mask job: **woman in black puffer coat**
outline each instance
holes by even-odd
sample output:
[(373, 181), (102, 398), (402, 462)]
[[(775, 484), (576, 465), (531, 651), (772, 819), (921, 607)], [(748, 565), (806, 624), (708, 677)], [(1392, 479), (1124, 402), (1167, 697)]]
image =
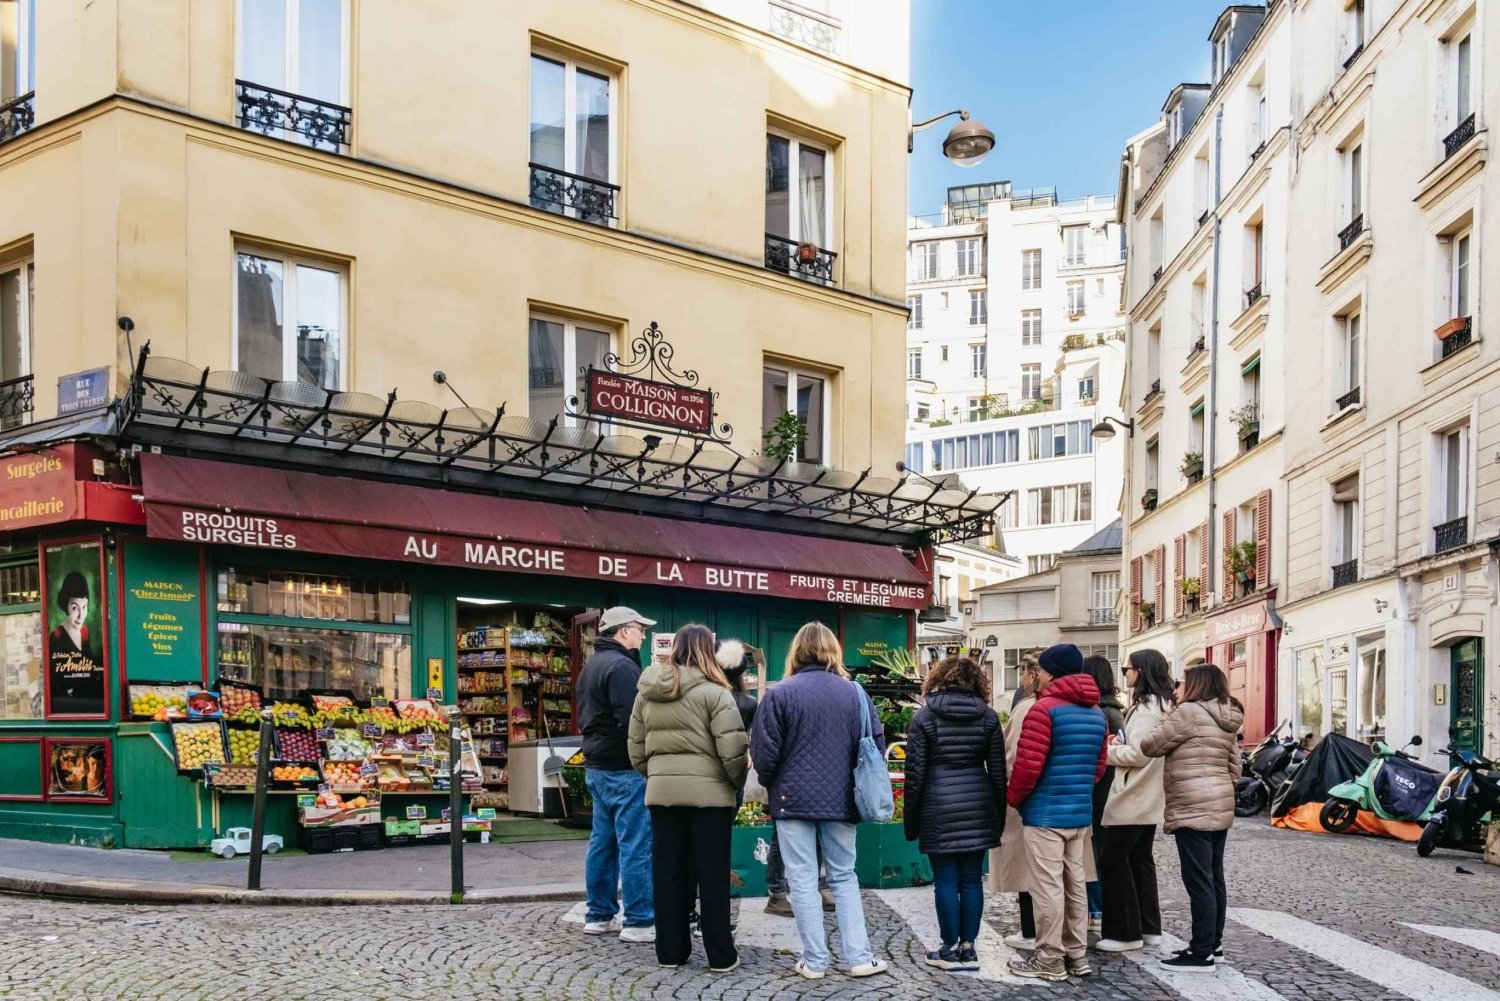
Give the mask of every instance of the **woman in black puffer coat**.
[(989, 704), (989, 686), (982, 669), (969, 658), (950, 656), (931, 670), (924, 686), (925, 706), (917, 711), (910, 724), (904, 786), (905, 833), (929, 857), (934, 873), (935, 900), (942, 943), (939, 950), (927, 954), (927, 964), (944, 970), (970, 970), (979, 968), (975, 946), (983, 911), (982, 869), (985, 852), (999, 844), (1004, 823), (1007, 779), (1004, 739), (999, 718)]

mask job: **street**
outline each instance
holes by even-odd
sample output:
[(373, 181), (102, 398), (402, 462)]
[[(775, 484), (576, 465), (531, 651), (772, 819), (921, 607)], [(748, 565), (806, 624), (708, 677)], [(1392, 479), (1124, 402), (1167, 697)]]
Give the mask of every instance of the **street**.
[[(1273, 831), (1259, 819), (1241, 822), (1230, 837), (1227, 865), (1231, 910), (1224, 966), (1212, 975), (1167, 974), (1145, 952), (1118, 958), (1091, 953), (1097, 976), (1063, 986), (1016, 981), (1003, 973), (1006, 952), (998, 939), (1015, 927), (1014, 900), (991, 897), (979, 948), (985, 967), (977, 974), (942, 974), (920, 965), (921, 954), (937, 933), (929, 889), (866, 892), (866, 911), (876, 952), (891, 963), (892, 975), (857, 981), (836, 973), (817, 983), (798, 979), (791, 972), (795, 930), (791, 920), (763, 915), (759, 900), (747, 900), (738, 917), (743, 968), (725, 977), (707, 973), (700, 948), (689, 969), (659, 970), (652, 949), (580, 934), (581, 905), (557, 903), (455, 907), (240, 907), (91, 905), (0, 897), (0, 997), (11, 999), (194, 999), (242, 998), (403, 999), (437, 995), (515, 999), (684, 998), (1018, 998), (1239, 999), (1500, 1001), (1500, 870), (1452, 851), (1419, 861), (1412, 846), (1381, 840)], [(1157, 842), (1166, 931), (1183, 935), (1188, 911), (1170, 842)]]

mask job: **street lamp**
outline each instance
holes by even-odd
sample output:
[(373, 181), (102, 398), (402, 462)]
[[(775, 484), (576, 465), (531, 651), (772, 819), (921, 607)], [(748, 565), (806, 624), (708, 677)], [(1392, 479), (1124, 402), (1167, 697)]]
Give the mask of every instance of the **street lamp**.
[(1091, 431), (1091, 437), (1105, 442), (1112, 439), (1116, 436), (1115, 425), (1132, 435), (1135, 426), (1133, 421), (1122, 421), (1109, 416), (1104, 416), (1093, 427)]
[(908, 152), (912, 152), (915, 133), (957, 114), (961, 121), (953, 127), (943, 142), (943, 154), (960, 167), (976, 167), (996, 145), (995, 135), (980, 122), (971, 120), (967, 109), (957, 109), (914, 124), (910, 128), (908, 140)]

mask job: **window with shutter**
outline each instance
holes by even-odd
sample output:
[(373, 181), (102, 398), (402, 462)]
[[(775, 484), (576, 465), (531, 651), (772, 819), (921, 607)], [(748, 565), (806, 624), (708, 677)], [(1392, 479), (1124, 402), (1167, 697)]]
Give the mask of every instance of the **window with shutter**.
[(1185, 610), (1185, 601), (1182, 591), (1182, 582), (1184, 578), (1186, 558), (1187, 540), (1185, 535), (1178, 535), (1174, 541), (1174, 560), (1173, 585), (1174, 599), (1173, 603), (1174, 617), (1181, 618)]
[(1200, 524), (1198, 535), (1199, 562), (1200, 602), (1207, 593), (1211, 588), (1211, 556), (1209, 542), (1209, 522), (1206, 520)]
[(1166, 620), (1165, 592), (1167, 575), (1166, 556), (1166, 548), (1164, 544), (1158, 546), (1155, 552), (1154, 565), (1155, 590), (1154, 603), (1155, 613), (1158, 622)]
[(1265, 589), (1270, 585), (1269, 574), (1271, 559), (1271, 492), (1265, 489), (1258, 497), (1256, 509), (1256, 547), (1255, 586), (1259, 589)]
[(1025, 619), (1032, 619), (1049, 618), (1053, 616), (1055, 607), (1054, 592), (1049, 589), (1041, 589), (1018, 592), (1018, 618)]
[(1223, 556), (1221, 563), (1221, 599), (1227, 601), (1235, 595), (1235, 575), (1229, 555), (1236, 543), (1236, 509), (1231, 508), (1223, 513), (1223, 531), (1221, 537), (1221, 549)]
[(1130, 561), (1130, 627), (1132, 633), (1139, 632), (1141, 627), (1141, 616), (1139, 610), (1139, 604), (1142, 600), (1142, 558), (1136, 557)]

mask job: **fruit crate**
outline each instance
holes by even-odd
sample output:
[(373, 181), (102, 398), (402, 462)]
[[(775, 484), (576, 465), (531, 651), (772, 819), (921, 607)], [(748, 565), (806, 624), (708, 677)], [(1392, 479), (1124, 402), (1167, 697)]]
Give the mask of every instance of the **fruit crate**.
[[(322, 780), (317, 760), (293, 760), (273, 759), (269, 762), (268, 775), (268, 788), (276, 790), (287, 790), (306, 791), (315, 790)], [(276, 778), (275, 771), (279, 768), (301, 768), (308, 769), (312, 772), (311, 776), (299, 779)]]
[[(226, 736), (231, 764), (254, 764), (254, 756), (259, 750), (259, 724), (242, 722), (233, 720), (225, 720)], [(248, 756), (235, 757), (235, 748), (248, 749)]]
[[(169, 721), (169, 733), (174, 764), (179, 774), (194, 776), (201, 775), (204, 764), (211, 763), (225, 764), (228, 759), (223, 724), (221, 720), (191, 720), (183, 719)], [(185, 760), (183, 750), (200, 742), (206, 755)]]
[(132, 681), (127, 685), (127, 699), (131, 717), (140, 720), (154, 719), (155, 711), (148, 712), (136, 711), (140, 701), (149, 697), (159, 698), (165, 706), (172, 699), (177, 700), (176, 708), (186, 717), (186, 693), (189, 686), (199, 686), (199, 681), (180, 682)]
[(230, 717), (245, 708), (250, 708), (258, 711), (266, 704), (264, 691), (261, 686), (245, 682), (229, 680), (221, 677), (218, 682), (221, 706), (225, 717)]
[(314, 730), (300, 727), (277, 727), (275, 731), (275, 755), (280, 759), (301, 761), (318, 759), (319, 750)]

